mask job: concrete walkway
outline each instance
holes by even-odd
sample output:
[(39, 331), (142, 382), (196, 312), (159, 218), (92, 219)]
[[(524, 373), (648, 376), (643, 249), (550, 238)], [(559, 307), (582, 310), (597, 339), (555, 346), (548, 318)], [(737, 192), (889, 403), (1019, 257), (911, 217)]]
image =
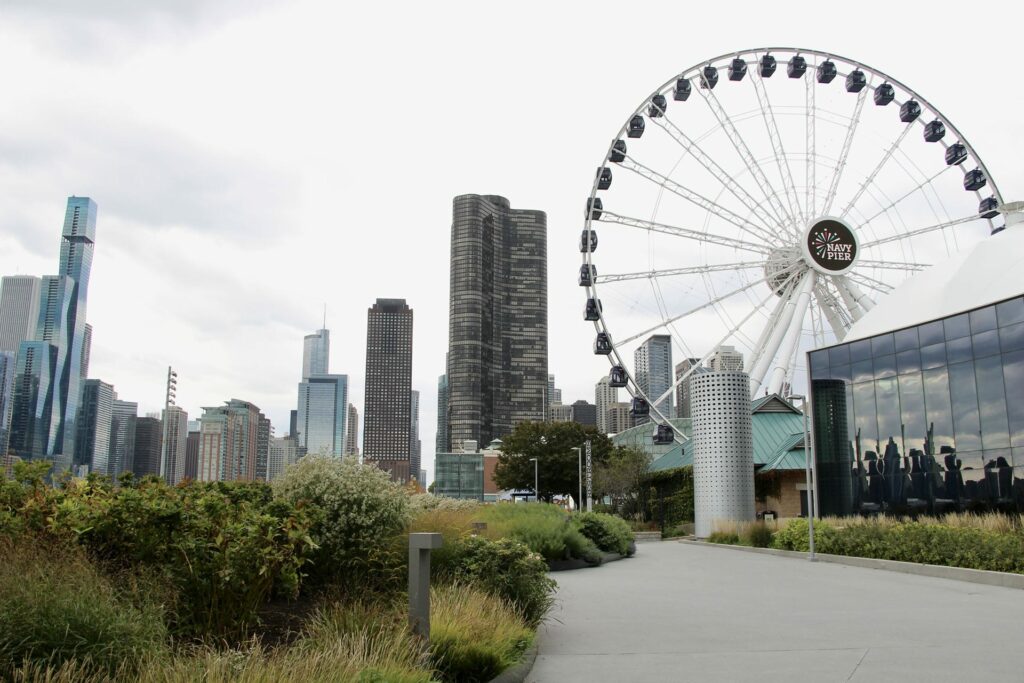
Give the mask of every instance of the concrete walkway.
[(1024, 639), (1024, 590), (998, 587), (708, 547), (666, 542), (641, 544), (636, 557), (597, 568), (557, 573), (558, 603), (541, 630), (539, 655), (528, 681), (542, 683), (577, 681), (966, 681), (1024, 681), (1024, 662), (1018, 654)]

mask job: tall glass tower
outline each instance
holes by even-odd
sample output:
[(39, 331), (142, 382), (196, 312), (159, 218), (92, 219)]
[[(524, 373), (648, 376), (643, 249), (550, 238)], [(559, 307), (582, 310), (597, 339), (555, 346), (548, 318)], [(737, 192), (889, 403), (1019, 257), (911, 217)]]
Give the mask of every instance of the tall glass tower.
[(304, 337), (303, 362), (302, 379), (316, 375), (324, 375), (329, 373), (329, 350), (330, 346), (329, 329), (322, 329)]
[(88, 197), (69, 197), (62, 234), (58, 274), (42, 277), (39, 310), (34, 341), (24, 341), (19, 345), (15, 384), (10, 449), (23, 458), (52, 458), (61, 470), (72, 465), (76, 433), (75, 424), (78, 408), (82, 375), (81, 368), (86, 332), (86, 305), (95, 237), (97, 205)]
[[(634, 351), (635, 370), (634, 377), (637, 385), (666, 418), (673, 416), (673, 396), (669, 390), (673, 384), (673, 370), (671, 340), (670, 335), (652, 335)], [(658, 400), (665, 392), (670, 392), (659, 403)], [(642, 419), (641, 422), (645, 422), (649, 419)]]
[(347, 418), (348, 412), (347, 375), (320, 374), (305, 378), (299, 385), (297, 427), (299, 434), (299, 445), (308, 455), (323, 454), (338, 458), (343, 457), (345, 450)]

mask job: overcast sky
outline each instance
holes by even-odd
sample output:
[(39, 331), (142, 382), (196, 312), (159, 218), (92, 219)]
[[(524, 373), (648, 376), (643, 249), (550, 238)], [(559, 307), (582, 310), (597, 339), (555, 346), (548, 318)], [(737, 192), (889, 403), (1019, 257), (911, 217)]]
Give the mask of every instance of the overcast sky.
[(515, 206), (548, 212), (550, 363), (566, 402), (593, 398), (593, 384), (608, 368), (589, 352), (594, 328), (581, 320), (582, 293), (575, 281), (582, 205), (608, 142), (631, 111), (656, 87), (681, 70), (723, 52), (771, 44), (831, 50), (886, 71), (926, 96), (970, 139), (1008, 200), (1024, 198), (1019, 80), (1021, 9), (983, 2), (956, 5), (956, 14), (922, 4), (789, 5), (757, 3), (368, 3), (181, 0), (147, 3), (136, 0), (6, 0), (0, 8), (0, 275), (55, 273), (66, 196), (90, 195), (100, 206), (87, 320), (95, 327), (90, 375), (114, 384), (122, 399), (138, 401), (142, 413), (161, 409), (166, 366), (179, 370), (179, 403), (193, 416), (232, 397), (253, 401), (269, 415), (278, 434), (286, 433), (301, 371), (302, 337), (320, 327), (325, 304), (332, 339), (331, 372), (349, 374), (350, 401), (363, 411), (366, 311), (377, 297), (405, 298), (415, 311), (413, 387), (421, 392), (422, 461), (432, 472), (437, 378), (444, 370), (447, 330), (451, 199), (459, 193), (502, 194)]

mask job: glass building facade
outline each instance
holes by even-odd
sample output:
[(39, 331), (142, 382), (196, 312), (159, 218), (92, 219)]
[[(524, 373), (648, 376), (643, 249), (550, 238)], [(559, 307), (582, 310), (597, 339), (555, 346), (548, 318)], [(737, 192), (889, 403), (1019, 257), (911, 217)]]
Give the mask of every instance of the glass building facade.
[(437, 453), (435, 460), (434, 494), (446, 497), (484, 501), (484, 455), (480, 453)]
[(820, 515), (876, 514), (940, 514), (948, 512), (997, 510), (1024, 511), (1024, 298), (1018, 297), (938, 320), (809, 352), (818, 501)]

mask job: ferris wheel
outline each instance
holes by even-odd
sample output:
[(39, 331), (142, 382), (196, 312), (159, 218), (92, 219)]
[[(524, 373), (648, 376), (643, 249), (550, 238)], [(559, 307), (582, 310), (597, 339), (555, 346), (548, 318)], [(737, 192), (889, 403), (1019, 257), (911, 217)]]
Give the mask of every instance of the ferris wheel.
[[(608, 147), (586, 202), (579, 283), (586, 291), (585, 319), (596, 325), (595, 352), (611, 360), (610, 385), (629, 389), (634, 415), (647, 415), (658, 424), (655, 441), (673, 440), (669, 406), (677, 386), (725, 344), (742, 351), (753, 397), (806, 383), (800, 352), (837, 341), (883, 296), (911, 274), (1005, 227), (998, 211), (1003, 199), (980, 158), (960, 132), (937, 108), (901, 82), (869, 66), (830, 53), (796, 48), (762, 48), (726, 54), (688, 68), (659, 87), (630, 115)], [(670, 387), (643, 387), (630, 375), (631, 355), (651, 335), (670, 336), (673, 357), (691, 360), (689, 371), (674, 374)]]

